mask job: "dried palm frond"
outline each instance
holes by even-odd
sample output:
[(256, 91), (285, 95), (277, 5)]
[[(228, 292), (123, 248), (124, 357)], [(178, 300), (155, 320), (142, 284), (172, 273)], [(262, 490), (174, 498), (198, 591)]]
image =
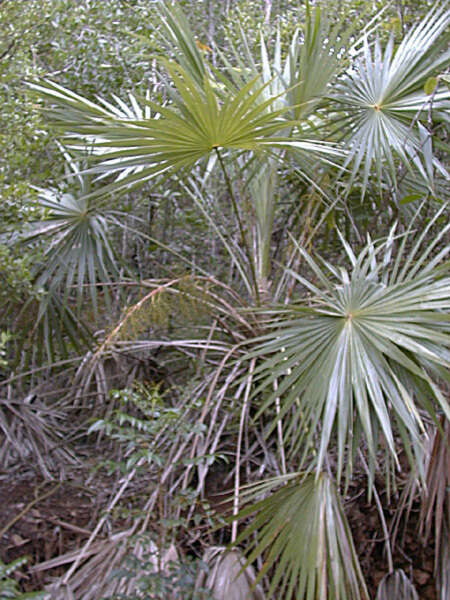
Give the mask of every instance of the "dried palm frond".
[(20, 462), (26, 462), (37, 465), (45, 478), (52, 479), (52, 472), (59, 470), (61, 464), (76, 464), (76, 459), (64, 442), (64, 436), (61, 423), (65, 415), (61, 409), (51, 408), (35, 395), (31, 393), (23, 399), (12, 397), (12, 391), (10, 390), (7, 398), (0, 398), (0, 468), (7, 469)]
[(402, 569), (397, 569), (386, 575), (382, 580), (377, 591), (376, 600), (420, 600), (414, 586), (408, 578)]
[(207, 548), (203, 558), (204, 562), (210, 567), (209, 573), (201, 572), (197, 579), (196, 588), (205, 588), (211, 591), (212, 595), (215, 600), (264, 600), (265, 596), (260, 585), (255, 585), (256, 575), (254, 569), (250, 566), (245, 567), (246, 560), (240, 551), (236, 549), (226, 552), (226, 548), (217, 546)]
[[(139, 591), (141, 581), (150, 574), (160, 573), (169, 575), (169, 565), (179, 562), (178, 552), (173, 544), (160, 553), (156, 544), (147, 538), (134, 535), (133, 528), (113, 535), (108, 539), (100, 541), (92, 545), (84, 554), (85, 563), (68, 579), (62, 577), (48, 587), (48, 591), (51, 595), (51, 600), (72, 600), (78, 598), (85, 600), (99, 600), (103, 598), (116, 598), (118, 594), (134, 594)], [(77, 560), (82, 550), (67, 553), (58, 557), (32, 567), (32, 571), (41, 571), (50, 569)], [(131, 577), (123, 565), (129, 556), (133, 556), (135, 568)]]

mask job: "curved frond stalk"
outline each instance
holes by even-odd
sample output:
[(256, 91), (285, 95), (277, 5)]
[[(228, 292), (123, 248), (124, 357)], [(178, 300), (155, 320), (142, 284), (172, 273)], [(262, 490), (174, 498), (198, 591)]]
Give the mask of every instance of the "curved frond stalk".
[(377, 591), (376, 600), (393, 600), (394, 598), (397, 600), (419, 600), (419, 597), (413, 583), (408, 578), (402, 569), (397, 569), (384, 577), (380, 583)]
[[(441, 263), (446, 252), (437, 253), (433, 266), (420, 259), (429, 252), (427, 248), (421, 252), (412, 244), (416, 260), (398, 272), (404, 250), (403, 245), (394, 260), (391, 241), (376, 245), (370, 242), (357, 257), (344, 241), (352, 268), (336, 268), (324, 261), (319, 265), (299, 246), (299, 251), (314, 275), (315, 283), (290, 270), (298, 284), (311, 293), (311, 298), (267, 311), (267, 334), (250, 342), (256, 346), (247, 357), (261, 359), (252, 377), (255, 383), (254, 398), (260, 398), (259, 414), (274, 406), (278, 397), (281, 404), (280, 414), (272, 420), (270, 431), (274, 430), (279, 419), (290, 418), (290, 426), (284, 429), (292, 454), (302, 450), (301, 466), (307, 461), (317, 435), (319, 443), (316, 467), (319, 473), (331, 444), (336, 444), (338, 479), (341, 475), (347, 457), (350, 464), (352, 455), (359, 447), (363, 436), (373, 466), (380, 448), (397, 460), (394, 430), (398, 428), (412, 467), (424, 479), (423, 467), (420, 462), (420, 433), (425, 430), (420, 411), (425, 410), (435, 421), (441, 410), (450, 419), (450, 406), (430, 377), (447, 379), (450, 360), (450, 276), (448, 263)], [(279, 384), (276, 392), (272, 390), (275, 380)]]
[(431, 153), (430, 135), (419, 122), (430, 117), (431, 113), (436, 120), (447, 120), (446, 113), (450, 104), (450, 92), (442, 87), (429, 96), (424, 88), (427, 79), (447, 67), (449, 57), (447, 46), (448, 39), (445, 32), (449, 25), (450, 12), (443, 7), (435, 7), (421, 22), (404, 37), (398, 48), (394, 51), (394, 38), (390, 39), (383, 53), (380, 44), (377, 40), (372, 50), (366, 40), (363, 55), (349, 71), (332, 96), (339, 115), (336, 119), (339, 129), (345, 133), (350, 153), (347, 162), (353, 164), (349, 189), (358, 174), (363, 173), (362, 185), (362, 196), (366, 191), (369, 178), (374, 167), (380, 185), (386, 172), (396, 187), (397, 158), (411, 172), (414, 167), (432, 188), (433, 166), (445, 172)]
[[(336, 488), (328, 475), (322, 473), (316, 478), (311, 475), (300, 479), (297, 473), (244, 488), (242, 496), (251, 503), (239, 513), (238, 518), (246, 518), (253, 515), (251, 522), (237, 538), (236, 544), (246, 543), (247, 566), (260, 556), (264, 559), (263, 566), (256, 579), (256, 584), (266, 575), (270, 575), (270, 588), (267, 595), (271, 598), (314, 600), (369, 600), (368, 594), (358, 561), (348, 524)], [(272, 493), (273, 489), (284, 482), (284, 486)], [(261, 494), (267, 495), (264, 499), (258, 500)]]

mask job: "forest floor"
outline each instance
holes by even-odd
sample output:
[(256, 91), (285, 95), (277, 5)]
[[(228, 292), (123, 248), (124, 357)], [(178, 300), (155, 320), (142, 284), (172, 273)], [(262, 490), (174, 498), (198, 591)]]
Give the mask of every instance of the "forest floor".
[[(33, 566), (58, 557), (70, 551), (80, 549), (87, 540), (107, 505), (114, 482), (111, 478), (92, 476), (87, 472), (67, 481), (47, 481), (33, 474), (28, 469), (14, 475), (0, 474), (0, 559), (7, 564), (18, 557), (29, 556), (29, 563), (15, 574), (23, 591), (39, 590), (66, 571), (71, 562), (43, 570), (34, 570)], [(345, 508), (348, 516), (363, 571), (373, 599), (378, 584), (387, 571), (384, 540), (379, 537), (381, 528), (375, 503), (368, 504), (363, 484), (357, 491), (356, 483), (349, 493)], [(399, 539), (402, 543), (402, 549), (397, 548), (393, 556), (395, 568), (402, 568), (408, 576), (412, 575), (421, 600), (437, 600), (433, 575), (433, 549), (431, 545), (424, 547), (420, 542), (417, 529), (418, 512), (413, 505), (407, 527), (399, 527)], [(126, 524), (120, 516), (109, 521), (109, 526), (113, 532), (122, 529)], [(395, 502), (391, 514), (386, 514), (388, 525), (395, 513)]]

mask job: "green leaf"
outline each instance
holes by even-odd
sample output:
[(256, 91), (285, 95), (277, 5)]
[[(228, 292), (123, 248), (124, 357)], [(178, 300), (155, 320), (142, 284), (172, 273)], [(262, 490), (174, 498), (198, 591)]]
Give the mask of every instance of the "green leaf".
[(434, 91), (438, 85), (438, 81), (437, 77), (432, 77), (428, 78), (424, 86), (424, 90), (426, 95), (431, 95)]
[(406, 196), (405, 196), (400, 200), (400, 204), (403, 205), (413, 202), (418, 201), (416, 200), (421, 200), (423, 196), (420, 194), (410, 194)]

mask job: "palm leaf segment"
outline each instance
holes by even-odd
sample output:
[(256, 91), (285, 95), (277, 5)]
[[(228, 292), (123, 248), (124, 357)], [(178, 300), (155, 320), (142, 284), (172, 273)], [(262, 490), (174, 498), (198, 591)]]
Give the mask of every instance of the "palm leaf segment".
[(336, 91), (332, 96), (341, 115), (338, 119), (339, 130), (345, 132), (349, 148), (348, 162), (353, 161), (352, 179), (363, 170), (364, 174), (362, 188), (364, 193), (371, 170), (374, 164), (380, 181), (383, 169), (387, 166), (392, 182), (396, 180), (394, 155), (398, 156), (409, 168), (412, 162), (430, 185), (434, 166), (446, 173), (428, 150), (429, 134), (420, 122), (423, 117), (427, 118), (431, 109), (436, 120), (448, 119), (450, 92), (446, 90), (437, 90), (432, 97), (425, 92), (424, 87), (427, 79), (438, 74), (447, 68), (450, 54), (447, 48), (448, 38), (445, 32), (449, 22), (450, 11), (435, 9), (404, 37), (398, 48), (394, 52), (394, 39), (390, 39), (383, 56), (379, 41), (375, 42), (373, 52), (366, 41), (363, 54), (354, 67), (337, 86)]
[(414, 245), (407, 259), (404, 239), (396, 258), (392, 260), (393, 232), (385, 244), (377, 245), (370, 242), (357, 258), (345, 243), (351, 263), (351, 270), (337, 269), (324, 261), (322, 267), (300, 248), (302, 256), (314, 273), (316, 284), (295, 273), (291, 273), (313, 296), (310, 301), (273, 310), (268, 327), (271, 331), (260, 339), (251, 357), (259, 356), (264, 360), (254, 372), (260, 383), (254, 395), (265, 398), (259, 412), (267, 411), (270, 405), (281, 399), (281, 418), (290, 423), (285, 432), (294, 453), (303, 448), (301, 463), (309, 457), (309, 451), (320, 431), (317, 469), (321, 469), (332, 439), (337, 441), (337, 465), (339, 478), (346, 462), (350, 470), (352, 455), (357, 451), (363, 434), (374, 467), (381, 433), (387, 453), (395, 458), (394, 422), (403, 439), (405, 449), (413, 466), (416, 462), (411, 454), (411, 447), (419, 443), (419, 435), (423, 427), (419, 409), (424, 409), (436, 420), (435, 405), (450, 419), (450, 407), (429, 375), (449, 381), (448, 368), (450, 364), (450, 280), (448, 264), (436, 265), (450, 249), (446, 247), (425, 267), (425, 259), (449, 231), (448, 225), (421, 254), (419, 248), (429, 227)]

